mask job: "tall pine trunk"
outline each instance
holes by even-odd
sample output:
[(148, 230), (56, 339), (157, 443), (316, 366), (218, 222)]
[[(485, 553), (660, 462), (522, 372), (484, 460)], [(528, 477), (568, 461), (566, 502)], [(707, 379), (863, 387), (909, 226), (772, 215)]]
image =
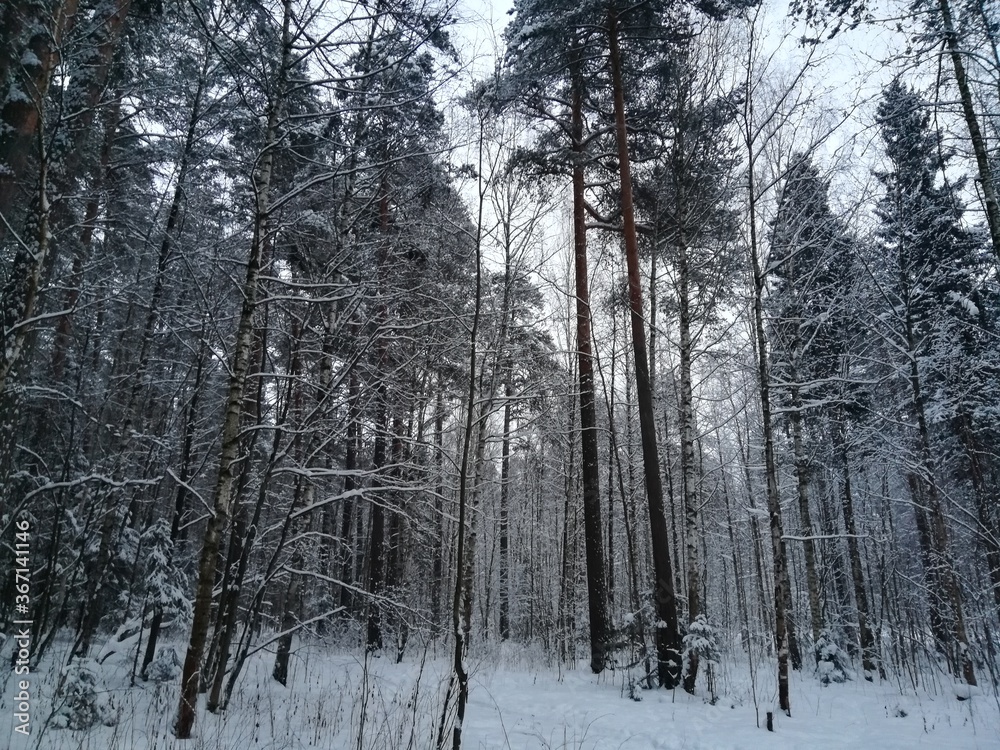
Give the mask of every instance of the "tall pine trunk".
[(675, 594), (656, 438), (646, 341), (636, 228), (632, 191), (617, 11), (612, 5), (608, 12), (607, 27), (611, 73), (625, 249), (627, 263), (631, 326), (645, 483), (648, 498), (655, 583), (654, 597), (658, 620), (657, 634), (658, 680), (661, 687), (674, 688), (680, 682), (682, 648), (678, 625)]
[(512, 387), (509, 381), (505, 385), (505, 399), (503, 415), (503, 432), (501, 454), (501, 467), (498, 534), (499, 554), (498, 570), (499, 574), (498, 617), (499, 636), (501, 641), (507, 641), (510, 635), (509, 596), (510, 592), (509, 509), (510, 486), (511, 412)]
[[(60, 48), (78, 20), (78, 0), (64, 0), (57, 4), (54, 15), (45, 18), (41, 12), (43, 4), (24, 0), (15, 0), (2, 11), (0, 41), (6, 52), (0, 58), (5, 61), (0, 73), (0, 81), (6, 81), (9, 73), (17, 72), (12, 75), (12, 84), (22, 94), (16, 97), (5, 91), (0, 112), (0, 177), (0, 214), (11, 219), (11, 211), (28, 176), (31, 155), (38, 141), (48, 89), (54, 72), (60, 61)], [(6, 238), (7, 222), (0, 222), (0, 243)], [(30, 34), (22, 50), (19, 38), (26, 28)]]
[[(383, 648), (382, 615), (383, 600), (385, 585), (385, 511), (382, 497), (377, 496), (371, 500), (370, 517), (371, 521), (369, 537), (367, 577), (367, 590), (369, 597), (367, 613), (366, 647), (369, 652), (378, 652)], [(386, 463), (386, 452), (388, 414), (385, 402), (386, 391), (384, 383), (379, 386), (377, 398), (379, 400), (372, 459), (372, 470), (376, 473), (383, 469)], [(376, 477), (374, 490), (382, 482)]]

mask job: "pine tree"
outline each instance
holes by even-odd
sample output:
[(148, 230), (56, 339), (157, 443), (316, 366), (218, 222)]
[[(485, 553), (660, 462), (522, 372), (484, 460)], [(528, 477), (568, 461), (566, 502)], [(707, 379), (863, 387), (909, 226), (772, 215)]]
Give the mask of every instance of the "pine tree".
[[(702, 601), (702, 570), (708, 562), (700, 560), (701, 530), (698, 521), (703, 498), (700, 462), (696, 458), (698, 431), (695, 400), (696, 361), (706, 353), (712, 330), (738, 272), (737, 245), (731, 241), (735, 233), (735, 213), (729, 203), (736, 160), (729, 133), (740, 91), (726, 91), (710, 63), (721, 47), (721, 38), (708, 31), (699, 39), (686, 39), (666, 54), (660, 64), (662, 71), (649, 95), (643, 123), (659, 135), (636, 147), (641, 159), (653, 161), (653, 169), (639, 170), (636, 180), (636, 208), (649, 228), (654, 259), (665, 258), (673, 289), (660, 304), (678, 324), (678, 416), (685, 537), (687, 622), (692, 623), (705, 613), (708, 603)], [(693, 692), (698, 673), (698, 653), (692, 653), (684, 672), (684, 689)]]
[(606, 5), (601, 28), (607, 44), (615, 144), (623, 240), (627, 270), (630, 316), (645, 484), (649, 505), (658, 622), (657, 635), (658, 669), (660, 686), (672, 688), (680, 682), (682, 648), (669, 547), (662, 480), (660, 473), (647, 341), (643, 311), (643, 294), (639, 263), (639, 248), (633, 192), (631, 147), (629, 141), (630, 114), (626, 102), (637, 98), (631, 90), (626, 93), (626, 82), (641, 87), (645, 72), (642, 52), (648, 53), (644, 63), (655, 60), (664, 47), (684, 38), (687, 32), (686, 15), (692, 6), (711, 18), (720, 19), (733, 10), (755, 4), (752, 0), (716, 3), (711, 0), (682, 5), (671, 3), (649, 3), (636, 6), (620, 5), (613, 0)]
[[(516, 8), (517, 14), (507, 33), (511, 47), (508, 54), (513, 72), (507, 83), (508, 93), (528, 102), (535, 117), (550, 117), (551, 103), (546, 101), (546, 86), (554, 87), (555, 99), (569, 98), (569, 121), (561, 127), (570, 134), (569, 154), (563, 144), (558, 145), (562, 170), (572, 173), (574, 266), (575, 275), (577, 370), (579, 377), (581, 458), (592, 670), (597, 674), (604, 669), (611, 635), (607, 609), (607, 587), (601, 519), (600, 484), (594, 367), (592, 353), (592, 320), (588, 269), (585, 198), (585, 171), (588, 165), (592, 136), (587, 135), (584, 103), (587, 96), (588, 48), (593, 44), (592, 33), (575, 27), (591, 9), (588, 3), (573, 10), (542, 2), (522, 2)], [(566, 113), (558, 106), (556, 116), (565, 120)], [(572, 30), (568, 36), (562, 33), (568, 23)]]
[[(985, 117), (975, 110), (978, 100), (974, 87), (976, 76), (970, 74), (970, 67), (974, 71), (978, 55), (972, 54), (977, 46), (977, 41), (970, 41), (971, 32), (981, 21), (995, 56), (997, 51), (995, 30), (982, 3), (974, 3), (973, 19), (963, 17), (961, 3), (954, 3), (950, 0), (913, 0), (910, 7), (915, 11), (911, 17), (921, 19), (923, 28), (912, 32), (918, 40), (944, 46), (951, 63), (952, 72), (975, 161), (991, 246), (996, 262), (1000, 264), (1000, 182), (997, 178), (996, 165), (991, 159), (988, 140), (984, 135), (981, 119), (988, 121), (988, 109)], [(805, 18), (809, 23), (833, 37), (844, 27), (853, 28), (868, 18), (869, 0), (794, 0), (790, 7), (792, 14)]]

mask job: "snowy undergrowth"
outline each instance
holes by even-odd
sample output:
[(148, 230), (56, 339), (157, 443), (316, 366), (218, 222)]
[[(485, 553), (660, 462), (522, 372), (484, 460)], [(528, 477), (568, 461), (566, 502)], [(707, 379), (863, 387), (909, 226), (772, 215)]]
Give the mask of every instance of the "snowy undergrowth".
[[(724, 658), (720, 663), (716, 705), (707, 704), (707, 694), (642, 690), (639, 701), (628, 700), (627, 676), (619, 671), (592, 676), (583, 661), (573, 669), (546, 663), (542, 652), (507, 645), (482, 651), (470, 660), (471, 690), (463, 746), (472, 750), (616, 750), (677, 750), (831, 748), (1000, 748), (1000, 709), (992, 688), (961, 702), (948, 689), (913, 690), (896, 681), (868, 683), (862, 680), (824, 686), (808, 671), (792, 675), (793, 717), (776, 712), (772, 665), (765, 663), (753, 682), (748, 668)], [(216, 716), (200, 709), (193, 740), (176, 742), (171, 731), (178, 695), (177, 680), (130, 684), (131, 661), (127, 653), (108, 660), (96, 670), (101, 704), (113, 713), (113, 724), (97, 723), (85, 730), (58, 729), (65, 707), (56, 692), (65, 651), (54, 650), (33, 676), (33, 736), (28, 744), (11, 734), (13, 684), (8, 676), (0, 703), (0, 747), (12, 736), (11, 747), (87, 750), (327, 749), (418, 750), (434, 747), (452, 666), (445, 646), (410, 651), (402, 665), (387, 657), (366, 659), (363, 652), (334, 652), (319, 644), (296, 648), (286, 689), (270, 678), (273, 656), (264, 652), (253, 657), (227, 711)], [(765, 712), (775, 712), (775, 734), (765, 732)]]

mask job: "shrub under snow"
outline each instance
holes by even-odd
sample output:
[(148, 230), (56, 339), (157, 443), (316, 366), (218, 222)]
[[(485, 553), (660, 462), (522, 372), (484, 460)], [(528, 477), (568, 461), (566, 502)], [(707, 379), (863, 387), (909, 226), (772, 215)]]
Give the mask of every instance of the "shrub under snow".
[(72, 661), (65, 669), (62, 683), (57, 693), (56, 707), (51, 722), (51, 726), (58, 729), (87, 730), (99, 724), (111, 726), (116, 723), (117, 717), (100, 680), (98, 672), (99, 666), (92, 660)]
[(181, 661), (177, 652), (173, 646), (165, 646), (158, 649), (155, 657), (150, 663), (147, 669), (147, 678), (154, 682), (167, 682), (176, 679), (181, 673)]

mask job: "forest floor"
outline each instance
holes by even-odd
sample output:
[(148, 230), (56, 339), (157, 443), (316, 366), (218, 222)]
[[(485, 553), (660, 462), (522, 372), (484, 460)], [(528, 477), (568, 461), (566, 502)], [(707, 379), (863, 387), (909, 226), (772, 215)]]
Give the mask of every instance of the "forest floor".
[[(792, 717), (777, 712), (772, 663), (752, 674), (745, 662), (718, 665), (716, 703), (712, 706), (701, 684), (695, 697), (678, 691), (636, 690), (638, 701), (630, 699), (626, 676), (620, 671), (593, 676), (582, 661), (572, 670), (548, 664), (543, 653), (507, 646), (470, 659), (470, 697), (462, 745), (469, 750), (619, 750), (809, 749), (840, 748), (886, 750), (931, 747), (943, 750), (1000, 748), (1000, 700), (992, 686), (969, 700), (957, 701), (952, 683), (942, 675), (928, 676), (919, 689), (904, 681), (854, 681), (823, 686), (809, 673), (794, 673), (791, 685)], [(85, 730), (58, 729), (66, 701), (53, 698), (65, 649), (54, 648), (31, 677), (31, 737), (13, 731), (18, 677), (9, 672), (0, 685), (0, 747), (22, 748), (94, 750), (182, 750), (263, 748), (269, 750), (330, 749), (422, 750), (434, 747), (450, 676), (450, 659), (443, 649), (409, 650), (402, 664), (387, 656), (366, 659), (362, 653), (331, 652), (321, 645), (300, 645), (293, 655), (287, 689), (270, 678), (273, 655), (263, 652), (251, 658), (227, 711), (215, 716), (200, 709), (193, 740), (179, 743), (170, 732), (178, 698), (178, 680), (129, 684), (133, 657), (126, 652), (111, 655), (97, 668), (96, 699), (112, 727), (99, 724)], [(774, 734), (765, 730), (765, 713), (774, 712)]]

